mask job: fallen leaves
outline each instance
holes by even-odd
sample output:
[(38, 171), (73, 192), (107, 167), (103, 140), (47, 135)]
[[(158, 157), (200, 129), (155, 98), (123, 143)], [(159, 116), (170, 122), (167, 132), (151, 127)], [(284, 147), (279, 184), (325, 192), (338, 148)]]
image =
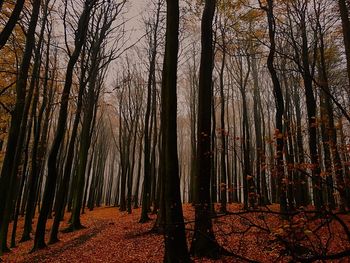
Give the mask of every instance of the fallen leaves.
[[(163, 236), (151, 232), (156, 216), (151, 214), (153, 220), (144, 224), (138, 223), (140, 217), (141, 209), (135, 209), (131, 215), (120, 211), (114, 207), (97, 208), (82, 215), (81, 219), (83, 224), (87, 228), (71, 233), (64, 234), (60, 233), (59, 237), (61, 241), (43, 250), (28, 254), (32, 246), (32, 241), (22, 243), (10, 253), (3, 256), (4, 262), (71, 262), (122, 262), (130, 263), (134, 262), (151, 263), (163, 262), (164, 249), (163, 244)], [(272, 262), (278, 258), (283, 248), (276, 240), (280, 237), (284, 237), (294, 229), (299, 229), (300, 235), (307, 236), (311, 241), (313, 237), (313, 226), (307, 224), (303, 217), (297, 217), (291, 222), (281, 220), (275, 215), (252, 212), (241, 215), (219, 216), (213, 220), (214, 230), (218, 242), (227, 249), (238, 255), (260, 262)], [(190, 245), (194, 227), (194, 208), (190, 205), (184, 205), (184, 216), (186, 224), (188, 243)], [(350, 247), (348, 242), (344, 241), (344, 237), (340, 235), (334, 235), (331, 248), (335, 251), (340, 248)], [(195, 262), (242, 262), (234, 257), (225, 257), (219, 260), (195, 259)], [(242, 211), (242, 204), (231, 204), (227, 206), (228, 210), (235, 213)], [(23, 228), (23, 218), (20, 218), (18, 239)], [(61, 229), (67, 227), (68, 213)], [(274, 205), (269, 208), (278, 211), (278, 207)], [(51, 218), (47, 231), (47, 237), (50, 229)], [(337, 231), (337, 225), (331, 226)], [(319, 235), (326, 237), (326, 232)], [(271, 229), (270, 233), (263, 229)]]

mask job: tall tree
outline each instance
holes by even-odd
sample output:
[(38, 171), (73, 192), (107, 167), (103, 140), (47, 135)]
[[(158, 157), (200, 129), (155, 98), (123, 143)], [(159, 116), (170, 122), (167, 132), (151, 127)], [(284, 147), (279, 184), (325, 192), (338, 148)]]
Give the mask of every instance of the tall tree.
[(339, 11), (340, 13), (342, 25), (343, 33), (343, 38), (345, 50), (347, 66), (348, 82), (349, 80), (348, 85), (350, 85), (350, 28), (349, 7), (349, 2), (345, 0), (338, 0)]
[[(313, 197), (314, 203), (317, 209), (320, 211), (323, 205), (322, 182), (320, 175), (320, 170), (317, 134), (317, 107), (316, 100), (313, 88), (314, 68), (314, 61), (311, 59), (315, 56), (310, 49), (310, 42), (309, 38), (310, 34), (308, 34), (309, 11), (310, 7), (308, 1), (304, 0), (289, 4), (287, 2), (287, 13), (290, 27), (297, 26), (299, 30), (296, 33), (292, 27), (290, 30), (290, 34), (293, 50), (295, 53), (295, 61), (303, 79), (306, 103), (307, 116), (308, 120), (308, 144), (310, 152), (310, 158), (312, 167), (311, 171), (312, 175)], [(299, 37), (299, 42), (296, 41)]]
[[(339, 206), (342, 211), (344, 211), (346, 207), (350, 208), (349, 205), (350, 201), (346, 193), (346, 186), (344, 178), (344, 170), (342, 167), (338, 144), (337, 132), (335, 128), (334, 115), (334, 108), (330, 96), (327, 95), (331, 93), (329, 79), (329, 67), (327, 64), (325, 51), (327, 47), (325, 41), (325, 26), (321, 24), (321, 10), (320, 6), (315, 6), (316, 16), (316, 29), (319, 35), (319, 59), (318, 64), (320, 79), (320, 84), (322, 88), (320, 95), (320, 102), (321, 126), (324, 155), (324, 160), (326, 171), (326, 176), (328, 205), (331, 209), (335, 208), (333, 176), (333, 170), (334, 168), (335, 178), (337, 183), (337, 187), (340, 195)], [(332, 158), (333, 160), (333, 167), (332, 164)]]
[[(0, 225), (3, 228), (7, 226), (10, 215), (10, 211), (12, 211), (13, 201), (18, 168), (16, 157), (19, 158), (21, 155), (23, 145), (21, 144), (19, 139), (22, 123), (27, 123), (27, 120), (23, 120), (23, 117), (26, 100), (26, 94), (27, 82), (31, 63), (32, 53), (35, 47), (35, 31), (37, 24), (40, 10), (41, 0), (35, 0), (33, 3), (30, 22), (28, 28), (26, 42), (21, 65), (16, 83), (16, 101), (11, 120), (6, 151), (2, 167), (0, 181), (0, 207)], [(1, 245), (0, 249), (0, 253), (8, 250), (7, 245), (7, 230), (3, 229), (0, 234)]]
[(83, 105), (83, 97), (86, 83), (84, 79), (86, 73), (85, 60), (85, 51), (83, 48), (81, 59), (81, 69), (78, 94), (76, 110), (72, 130), (68, 147), (67, 152), (67, 161), (66, 161), (63, 173), (63, 177), (57, 191), (56, 204), (57, 204), (56, 208), (54, 221), (51, 230), (49, 243), (52, 244), (58, 242), (58, 231), (61, 219), (63, 218), (65, 205), (66, 194), (68, 193), (69, 183), (71, 176), (74, 157), (75, 143), (78, 132), (78, 127), (80, 122)]
[(225, 101), (226, 99), (224, 91), (224, 76), (226, 61), (226, 36), (225, 27), (226, 29), (225, 21), (220, 21), (222, 20), (220, 17), (219, 27), (221, 35), (221, 53), (222, 51), (221, 65), (219, 73), (220, 102), (220, 123), (221, 127), (220, 130), (221, 134), (220, 135), (221, 140), (220, 163), (220, 193), (221, 205), (220, 210), (223, 214), (227, 212), (226, 203), (227, 205), (227, 179), (226, 155), (227, 143), (226, 138), (227, 136), (225, 126)]
[[(154, 21), (154, 24), (149, 26), (151, 30), (150, 35), (149, 46), (150, 44), (149, 69), (147, 83), (147, 99), (145, 116), (144, 123), (144, 160), (143, 158), (144, 166), (144, 170), (143, 168), (144, 176), (142, 196), (142, 208), (140, 222), (143, 223), (149, 221), (148, 213), (150, 208), (151, 188), (151, 136), (150, 121), (152, 98), (152, 88), (155, 89), (154, 85), (155, 81), (156, 60), (157, 56), (158, 38), (158, 30), (160, 22), (160, 15), (162, 4), (162, 0), (158, 0), (156, 10)], [(157, 98), (153, 98), (154, 101)]]
[(75, 39), (74, 51), (71, 53), (66, 70), (66, 76), (63, 91), (61, 97), (59, 115), (54, 140), (48, 158), (48, 174), (44, 192), (42, 208), (38, 220), (36, 230), (33, 250), (35, 250), (46, 247), (45, 240), (45, 232), (46, 224), (53, 200), (54, 199), (55, 187), (58, 174), (58, 159), (59, 153), (65, 133), (66, 124), (68, 116), (68, 105), (70, 92), (73, 80), (73, 73), (75, 65), (77, 62), (84, 43), (86, 39), (87, 31), (92, 9), (96, 3), (96, 0), (85, 0), (83, 10), (79, 18)]
[(165, 249), (164, 262), (190, 262), (190, 259), (187, 247), (180, 191), (180, 186), (179, 169), (177, 147), (177, 73), (178, 61), (179, 39), (179, 0), (167, 0), (166, 38), (164, 59), (162, 77), (162, 99), (161, 103), (162, 107), (161, 117), (162, 145), (163, 146), (161, 160), (163, 164), (164, 203), (162, 209), (164, 209), (165, 226), (164, 229)]
[[(34, 214), (37, 191), (40, 172), (40, 168), (38, 165), (41, 161), (37, 159), (38, 153), (39, 142), (41, 133), (41, 120), (39, 121), (35, 121), (34, 130), (34, 140), (32, 150), (32, 162), (30, 175), (28, 179), (29, 190), (29, 194), (28, 199), (26, 210), (25, 224), (23, 233), (21, 241), (25, 241), (30, 239), (30, 233), (32, 230), (32, 218)], [(38, 41), (38, 45), (35, 51), (33, 71), (35, 72), (30, 83), (29, 91), (33, 90), (36, 84), (36, 93), (38, 93), (39, 84), (39, 80), (40, 60), (42, 47), (41, 47), (43, 40), (46, 25), (48, 16), (49, 1), (45, 1), (43, 8), (43, 15), (41, 28)], [(35, 119), (36, 110), (39, 98), (39, 94), (34, 94), (32, 109), (33, 114)], [(41, 110), (41, 114), (40, 118), (42, 118), (43, 112)], [(47, 41), (50, 43), (50, 40)], [(29, 108), (29, 104), (27, 107)]]
[(201, 42), (202, 48), (199, 75), (198, 113), (197, 136), (197, 158), (195, 180), (195, 196), (194, 200), (195, 208), (195, 230), (191, 246), (191, 254), (202, 257), (218, 258), (221, 253), (221, 249), (215, 239), (211, 216), (211, 199), (210, 195), (211, 169), (211, 160), (213, 157), (211, 150), (211, 141), (212, 135), (211, 126), (212, 92), (213, 51), (213, 31), (212, 27), (216, 4), (216, 0), (206, 0), (203, 12), (201, 24)]
[(267, 0), (266, 6), (259, 1), (261, 8), (266, 12), (268, 23), (268, 30), (270, 45), (269, 53), (267, 61), (267, 66), (271, 76), (273, 87), (273, 92), (275, 100), (276, 110), (276, 114), (275, 118), (276, 124), (276, 129), (275, 133), (276, 141), (276, 175), (280, 188), (281, 186), (279, 199), (280, 203), (280, 211), (284, 213), (287, 209), (286, 190), (286, 181), (284, 177), (284, 169), (283, 156), (284, 146), (283, 131), (284, 102), (283, 95), (281, 85), (275, 68), (274, 61), (276, 53), (276, 42), (275, 38), (276, 32), (276, 24), (274, 14), (274, 0)]

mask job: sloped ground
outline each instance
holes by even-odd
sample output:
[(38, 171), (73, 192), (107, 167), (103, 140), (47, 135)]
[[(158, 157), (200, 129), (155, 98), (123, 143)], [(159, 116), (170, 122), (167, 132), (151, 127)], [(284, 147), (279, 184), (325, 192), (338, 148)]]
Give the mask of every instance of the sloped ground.
[[(154, 263), (163, 261), (163, 236), (150, 233), (155, 220), (145, 224), (138, 224), (141, 210), (136, 208), (131, 215), (119, 212), (117, 208), (111, 207), (108, 208), (98, 208), (81, 216), (82, 222), (87, 228), (71, 233), (60, 233), (59, 237), (61, 241), (40, 251), (29, 253), (32, 247), (32, 241), (20, 243), (18, 247), (13, 249), (11, 253), (2, 256), (3, 262), (108, 262), (147, 262)], [(288, 227), (275, 215), (262, 216), (258, 214), (244, 214), (240, 215), (219, 217), (214, 220), (214, 227), (219, 242), (235, 254), (260, 262), (287, 262), (287, 258), (278, 258), (283, 248), (275, 240), (276, 235), (282, 235), (288, 232)], [(331, 242), (330, 248), (335, 251), (345, 248), (350, 248), (350, 244), (340, 230), (335, 229), (331, 241), (327, 239), (323, 242)], [(184, 205), (184, 213), (189, 241), (192, 235), (194, 211), (190, 205)], [(244, 262), (236, 257), (226, 257), (215, 261), (216, 262)], [(229, 205), (229, 211), (240, 212), (241, 205)], [(21, 218), (19, 224), (18, 238), (20, 238), (23, 226), (23, 218)], [(252, 226), (253, 224), (270, 229), (271, 233)], [(52, 219), (48, 221), (47, 237), (48, 237)], [(350, 219), (347, 215), (343, 220), (350, 225)], [(214, 262), (214, 261), (198, 259), (195, 262)], [(327, 233), (320, 232), (317, 236), (327, 237)], [(350, 262), (346, 257), (339, 262)], [(62, 230), (66, 227), (67, 223), (63, 223)], [(65, 222), (69, 218), (67, 214)], [(334, 224), (334, 228), (340, 227)], [(310, 240), (314, 239), (310, 235)]]

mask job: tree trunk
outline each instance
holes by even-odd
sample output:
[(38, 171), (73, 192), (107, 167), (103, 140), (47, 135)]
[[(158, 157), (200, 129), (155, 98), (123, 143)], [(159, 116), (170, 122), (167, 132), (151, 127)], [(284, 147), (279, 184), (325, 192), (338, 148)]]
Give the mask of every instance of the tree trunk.
[(212, 26), (216, 5), (216, 1), (210, 0), (206, 0), (201, 23), (201, 42), (202, 46), (199, 79), (199, 84), (197, 138), (197, 165), (195, 181), (195, 230), (191, 246), (191, 254), (200, 257), (218, 258), (222, 251), (215, 239), (211, 217), (211, 206), (210, 189), (211, 169), (213, 154), (211, 151), (211, 141), (212, 137), (211, 128), (211, 118), (212, 114), (210, 105), (213, 103), (212, 86), (213, 52), (213, 31)]
[[(69, 184), (71, 176), (74, 157), (75, 144), (79, 126), (81, 113), (83, 104), (82, 98), (84, 93), (85, 87), (84, 83), (81, 82), (79, 86), (78, 97), (76, 112), (71, 135), (69, 143), (67, 156), (63, 174), (63, 178), (59, 187), (57, 195), (57, 208), (55, 212), (55, 216), (53, 224), (50, 235), (50, 239), (49, 243), (51, 244), (55, 243), (59, 241), (58, 236), (59, 224), (64, 215), (65, 199), (68, 192)], [(83, 79), (82, 77), (84, 74), (83, 72), (81, 75), (81, 80)], [(82, 66), (84, 60), (82, 58)], [(84, 54), (82, 57), (84, 58)]]
[(276, 109), (276, 128), (275, 132), (276, 140), (276, 175), (277, 181), (280, 186), (280, 194), (279, 198), (280, 204), (280, 209), (281, 213), (286, 212), (287, 208), (286, 191), (286, 182), (284, 172), (283, 156), (284, 146), (283, 131), (284, 133), (283, 125), (284, 107), (284, 103), (282, 91), (281, 87), (274, 64), (274, 60), (276, 51), (275, 34), (274, 2), (273, 0), (267, 0), (267, 6), (263, 8), (267, 14), (268, 26), (270, 45), (270, 49), (267, 61), (267, 66), (270, 73), (273, 85), (273, 91), (275, 99)]
[[(150, 209), (151, 187), (151, 174), (151, 136), (150, 121), (152, 97), (152, 88), (155, 89), (154, 81), (155, 75), (158, 40), (158, 29), (160, 21), (161, 1), (158, 1), (157, 6), (155, 21), (153, 30), (153, 34), (151, 44), (150, 42), (151, 48), (150, 68), (148, 73), (147, 92), (147, 100), (144, 127), (144, 176), (142, 196), (142, 207), (141, 214), (140, 223), (144, 223), (150, 220), (148, 213)], [(154, 96), (152, 100), (157, 100)]]
[(313, 90), (312, 80), (312, 76), (310, 70), (309, 54), (306, 27), (306, 7), (300, 12), (301, 20), (301, 25), (302, 49), (302, 65), (303, 69), (302, 72), (304, 83), (305, 90), (306, 104), (308, 119), (309, 142), (310, 156), (312, 167), (312, 181), (314, 202), (316, 209), (320, 211), (323, 205), (322, 188), (322, 182), (320, 176), (320, 169), (318, 152), (317, 145), (317, 135), (316, 110), (317, 108), (316, 101)]
[(343, 36), (345, 51), (346, 57), (347, 67), (348, 81), (349, 79), (348, 85), (350, 85), (350, 23), (349, 18), (348, 1), (344, 0), (338, 0), (338, 4), (342, 23), (343, 32)]
[(219, 76), (220, 82), (220, 104), (221, 108), (220, 123), (221, 127), (220, 132), (221, 143), (220, 156), (220, 191), (221, 203), (220, 212), (225, 213), (227, 212), (226, 203), (227, 205), (227, 182), (226, 173), (227, 175), (226, 168), (226, 148), (227, 148), (225, 124), (225, 105), (224, 84), (224, 74), (226, 54), (226, 46), (225, 39), (224, 30), (222, 30), (222, 57), (222, 62)]
[[(25, 0), (17, 0), (14, 8), (12, 12), (10, 17), (5, 26), (2, 30), (0, 34), (0, 49), (2, 49), (5, 45), (17, 23), (18, 19), (19, 20), (21, 12), (24, 6)], [(1, 7), (0, 9), (1, 11)]]
[(7, 231), (10, 214), (12, 210), (12, 203), (14, 191), (14, 186), (18, 175), (12, 173), (17, 170), (15, 163), (18, 163), (16, 156), (18, 157), (22, 151), (22, 143), (20, 143), (21, 123), (27, 122), (27, 120), (23, 120), (23, 117), (26, 100), (26, 92), (27, 82), (31, 59), (33, 50), (35, 46), (35, 31), (38, 19), (41, 0), (35, 0), (33, 3), (32, 13), (27, 34), (26, 42), (20, 69), (16, 84), (16, 101), (14, 111), (12, 112), (11, 121), (6, 151), (2, 167), (0, 179), (0, 204), (0, 227), (1, 225), (0, 239), (1, 245), (0, 250), (0, 254), (5, 251), (9, 250), (7, 246)]
[(190, 259), (187, 248), (180, 190), (180, 184), (178, 158), (177, 151), (177, 75), (179, 39), (178, 40), (179, 30), (179, 0), (167, 0), (167, 10), (166, 35), (165, 54), (163, 68), (162, 93), (162, 110), (161, 114), (162, 130), (163, 152), (161, 158), (164, 165), (164, 205), (165, 229), (164, 233), (165, 245), (165, 249), (164, 262), (190, 262)]
[(64, 87), (61, 97), (61, 104), (55, 136), (48, 159), (48, 174), (44, 192), (43, 203), (40, 215), (39, 216), (36, 230), (33, 251), (45, 247), (46, 247), (45, 240), (45, 231), (47, 219), (50, 212), (50, 208), (54, 198), (55, 187), (58, 174), (57, 159), (64, 136), (68, 114), (68, 108), (69, 96), (73, 80), (73, 73), (75, 65), (78, 59), (84, 42), (86, 38), (87, 30), (90, 17), (90, 13), (91, 9), (94, 4), (94, 0), (87, 0), (84, 5), (84, 9), (79, 19), (75, 42), (75, 49), (68, 62)]

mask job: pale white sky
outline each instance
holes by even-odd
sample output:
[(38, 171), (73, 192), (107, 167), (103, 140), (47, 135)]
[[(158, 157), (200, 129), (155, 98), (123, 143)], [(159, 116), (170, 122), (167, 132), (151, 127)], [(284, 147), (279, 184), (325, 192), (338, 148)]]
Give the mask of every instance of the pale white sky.
[[(126, 38), (127, 42), (124, 47), (125, 48), (137, 42), (144, 33), (144, 27), (142, 21), (142, 13), (147, 11), (147, 0), (129, 0), (126, 5), (124, 12), (124, 18), (126, 21), (125, 27), (126, 33)], [(120, 60), (118, 58), (116, 61), (112, 62), (110, 66), (108, 71), (107, 82), (109, 86), (113, 86), (114, 81), (116, 77), (115, 73), (119, 71), (120, 64)]]
[(132, 28), (138, 31), (141, 30), (141, 24), (140, 22), (143, 11), (145, 11), (146, 7), (147, 1), (139, 0), (130, 0), (127, 6), (128, 8), (127, 19), (130, 19), (130, 21), (128, 21), (128, 26), (127, 24), (128, 29), (132, 29)]

